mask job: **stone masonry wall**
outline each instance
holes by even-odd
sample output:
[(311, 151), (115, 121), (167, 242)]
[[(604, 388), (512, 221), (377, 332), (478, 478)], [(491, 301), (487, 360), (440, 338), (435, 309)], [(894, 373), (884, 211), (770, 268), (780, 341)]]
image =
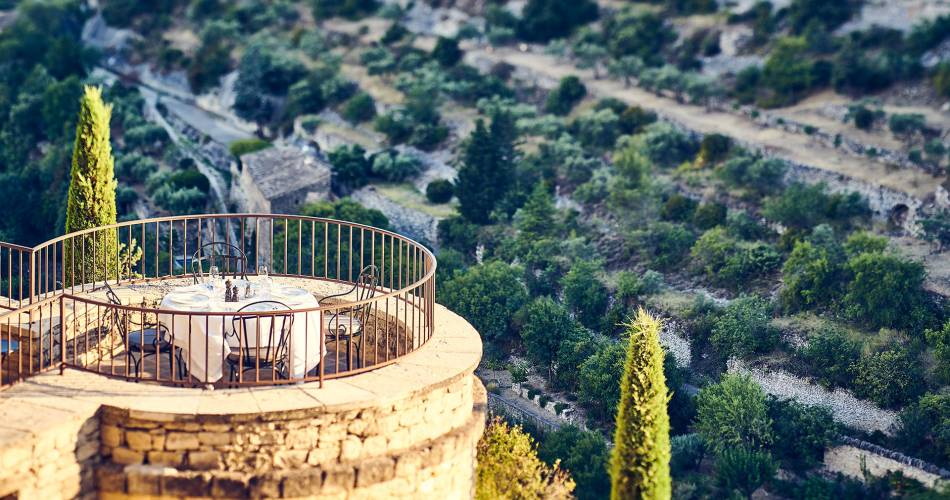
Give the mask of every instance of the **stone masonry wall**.
[(103, 499), (203, 497), (226, 498), (469, 498), (473, 495), (475, 446), (485, 424), (486, 390), (474, 376), (467, 376), (449, 386), (379, 407), (349, 410), (335, 413), (289, 412), (285, 415), (235, 416), (166, 421), (133, 417), (108, 408), (102, 414), (102, 449), (106, 464), (98, 469), (98, 485)]
[(96, 414), (68, 413), (39, 405), (0, 407), (0, 415), (7, 426), (19, 424), (22, 430), (32, 432), (17, 433), (5, 428), (0, 445), (0, 498), (15, 494), (21, 499), (95, 498), (94, 468), (99, 459), (99, 421)]

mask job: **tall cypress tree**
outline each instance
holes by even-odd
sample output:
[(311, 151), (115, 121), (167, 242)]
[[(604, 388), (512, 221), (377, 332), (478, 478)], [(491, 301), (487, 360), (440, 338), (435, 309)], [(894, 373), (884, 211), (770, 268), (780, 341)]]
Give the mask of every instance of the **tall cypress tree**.
[(671, 453), (669, 435), (670, 425), (667, 409), (669, 392), (666, 386), (663, 368), (664, 354), (659, 342), (660, 322), (640, 308), (634, 321), (628, 325), (629, 339), (616, 421), (615, 446), (612, 452), (610, 473), (612, 480), (611, 499), (622, 500), (637, 498), (648, 499), (669, 499), (671, 495), (671, 481), (669, 464)]
[[(117, 183), (114, 173), (114, 161), (111, 151), (109, 122), (112, 108), (103, 102), (100, 87), (86, 86), (81, 101), (72, 161), (70, 186), (68, 190), (66, 224), (67, 233), (116, 223), (117, 215), (115, 193)], [(100, 232), (97, 237), (80, 238), (64, 245), (64, 264), (66, 276), (66, 286), (83, 281), (88, 282), (102, 279), (114, 273), (117, 248), (116, 231)]]
[(467, 219), (475, 223), (484, 224), (489, 221), (489, 216), (497, 199), (494, 198), (496, 187), (492, 186), (495, 157), (495, 152), (492, 139), (482, 120), (477, 120), (475, 128), (469, 138), (462, 155), (462, 164), (459, 170), (456, 190), (460, 205), (460, 213)]
[(476, 127), (470, 136), (462, 154), (462, 164), (458, 175), (456, 192), (460, 203), (460, 212), (469, 221), (481, 224), (488, 223), (492, 211), (498, 202), (502, 200), (510, 188), (513, 181), (514, 164), (516, 157), (514, 143), (517, 133), (512, 116), (506, 112), (493, 114), (491, 127), (486, 127), (482, 120), (476, 121)]

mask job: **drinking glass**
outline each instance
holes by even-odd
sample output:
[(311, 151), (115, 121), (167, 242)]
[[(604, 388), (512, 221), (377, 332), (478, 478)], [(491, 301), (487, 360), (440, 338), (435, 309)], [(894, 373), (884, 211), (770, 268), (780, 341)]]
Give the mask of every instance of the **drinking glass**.
[(260, 278), (262, 288), (265, 293), (269, 293), (271, 290), (271, 280), (268, 273), (268, 269), (266, 265), (262, 265), (258, 267), (258, 275)]
[(215, 297), (216, 297), (220, 288), (220, 273), (219, 268), (215, 265), (211, 265), (209, 268), (209, 274), (211, 289)]

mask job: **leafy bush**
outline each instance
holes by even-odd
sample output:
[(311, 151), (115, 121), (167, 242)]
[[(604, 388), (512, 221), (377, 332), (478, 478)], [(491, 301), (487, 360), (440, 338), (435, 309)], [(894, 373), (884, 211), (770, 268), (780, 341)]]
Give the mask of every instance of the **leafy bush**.
[(234, 141), (229, 144), (229, 151), (234, 157), (239, 158), (244, 155), (265, 149), (272, 146), (270, 142), (257, 138), (252, 138), (248, 139), (242, 139)]
[(907, 136), (926, 129), (925, 118), (922, 114), (910, 113), (895, 113), (889, 116), (888, 124), (889, 128), (894, 135)]
[(782, 186), (782, 180), (785, 174), (787, 167), (784, 161), (774, 158), (765, 158), (746, 155), (739, 155), (721, 164), (715, 172), (728, 184), (735, 187), (743, 187), (758, 195), (762, 195), (778, 191)]
[(573, 75), (562, 78), (557, 88), (549, 94), (545, 103), (545, 111), (557, 115), (565, 115), (569, 113), (577, 103), (585, 97), (587, 93), (587, 89), (578, 77)]
[(926, 294), (922, 288), (926, 273), (924, 266), (920, 262), (909, 261), (893, 254), (881, 252), (866, 252), (851, 258), (847, 264), (847, 269), (851, 276), (843, 300), (845, 311), (849, 317), (873, 327), (883, 327), (917, 329), (929, 326), (933, 319)]
[(771, 456), (768, 452), (743, 448), (735, 448), (726, 450), (719, 454), (716, 464), (716, 481), (718, 486), (726, 492), (739, 491), (746, 498), (750, 498), (754, 491), (774, 477), (777, 467)]
[(575, 485), (568, 475), (555, 466), (549, 466), (539, 459), (534, 440), (518, 426), (512, 427), (496, 417), (487, 427), (477, 446), (477, 457), (475, 499), (480, 500), (491, 500), (508, 496), (516, 498), (570, 498)]
[(148, 153), (160, 152), (171, 139), (165, 129), (158, 125), (150, 124), (144, 124), (129, 129), (124, 132), (123, 139), (126, 146), (131, 149), (138, 149)]
[(900, 414), (900, 426), (896, 438), (898, 443), (905, 449), (922, 459), (934, 461), (944, 466), (950, 463), (950, 395), (944, 394), (926, 394), (913, 404), (907, 406)]
[(710, 340), (720, 353), (726, 356), (748, 357), (752, 355), (766, 352), (773, 348), (778, 339), (778, 331), (771, 326), (771, 306), (767, 300), (759, 297), (751, 296), (743, 296), (732, 301), (714, 321)]
[(454, 195), (454, 186), (451, 181), (444, 179), (438, 179), (429, 183), (426, 188), (426, 197), (431, 202), (440, 204), (449, 202)]
[(570, 475), (577, 485), (575, 493), (578, 499), (596, 500), (608, 497), (610, 493), (610, 484), (607, 472), (608, 450), (605, 439), (599, 432), (582, 430), (572, 425), (568, 425), (545, 435), (538, 449), (538, 456), (550, 465), (560, 459), (560, 464)]
[(618, 124), (622, 134), (639, 134), (643, 129), (657, 120), (657, 116), (654, 112), (645, 110), (638, 106), (630, 106), (620, 114)]
[(343, 17), (351, 20), (360, 18), (375, 11), (380, 5), (374, 0), (310, 0), (311, 10), (315, 19), (327, 19), (333, 17)]
[(710, 449), (717, 453), (735, 449), (759, 449), (769, 446), (773, 441), (772, 421), (769, 419), (765, 393), (748, 375), (724, 374), (719, 383), (704, 387), (697, 396), (697, 415), (694, 427), (699, 435)]
[(333, 179), (334, 184), (341, 186), (347, 189), (353, 189), (358, 188), (366, 184), (371, 171), (371, 164), (369, 159), (366, 155), (366, 152), (360, 145), (343, 145), (339, 146), (328, 154), (328, 158), (331, 164), (334, 176)]
[(602, 272), (602, 268), (588, 260), (576, 260), (571, 269), (564, 278), (562, 282), (565, 303), (573, 310), (582, 324), (594, 329), (600, 328), (609, 298), (607, 289), (597, 276)]
[(696, 209), (692, 218), (693, 223), (700, 229), (710, 229), (724, 223), (726, 219), (727, 209), (726, 205), (714, 202), (700, 204)]
[(631, 232), (627, 239), (627, 244), (640, 255), (649, 260), (652, 265), (660, 269), (670, 269), (680, 264), (688, 255), (696, 240), (695, 235), (683, 225), (665, 222), (658, 222), (652, 224), (645, 229)]
[(825, 450), (834, 440), (837, 434), (837, 427), (829, 409), (821, 406), (806, 406), (793, 400), (780, 400), (769, 398), (769, 416), (773, 422), (775, 440), (771, 451), (788, 466), (797, 471), (804, 471), (822, 464)]
[(596, 19), (598, 14), (598, 8), (596, 3), (589, 0), (581, 0), (569, 2), (565, 2), (558, 0), (529, 0), (522, 10), (521, 17), (517, 22), (517, 35), (528, 42), (543, 42), (568, 35), (573, 29)]
[(376, 108), (375, 103), (371, 96), (363, 91), (355, 95), (345, 102), (342, 109), (341, 114), (346, 120), (352, 123), (360, 123), (370, 120), (376, 116)]
[(856, 127), (863, 130), (870, 130), (876, 119), (875, 113), (864, 106), (857, 106), (850, 114)]
[(932, 347), (935, 364), (935, 371), (938, 378), (942, 383), (950, 383), (950, 320), (939, 329), (929, 329), (925, 331), (925, 336), (927, 343)]
[(612, 148), (620, 132), (619, 127), (619, 118), (612, 109), (603, 109), (601, 110), (590, 110), (578, 116), (573, 125), (576, 136), (582, 144), (590, 148), (599, 149), (605, 149)]
[(809, 339), (807, 344), (799, 353), (808, 365), (810, 371), (822, 385), (829, 388), (838, 387), (847, 387), (852, 381), (852, 367), (860, 360), (861, 348), (859, 343), (851, 339), (841, 330), (834, 328), (824, 328)]
[(656, 165), (666, 167), (676, 166), (690, 159), (696, 154), (698, 145), (695, 140), (683, 132), (664, 122), (648, 125), (642, 134), (635, 136), (642, 142), (644, 154)]
[(676, 40), (676, 33), (663, 17), (655, 13), (632, 9), (626, 9), (604, 20), (604, 37), (607, 41), (608, 48), (614, 57), (635, 56), (651, 66), (661, 64), (663, 51), (667, 46)]
[(138, 153), (130, 153), (120, 157), (116, 163), (116, 172), (119, 177), (139, 182), (143, 182), (152, 174), (158, 170), (159, 165), (154, 159), (144, 156)]
[(674, 192), (666, 201), (661, 208), (660, 216), (664, 219), (679, 222), (684, 222), (692, 220), (695, 211), (698, 204), (695, 200)]
[(671, 471), (674, 477), (681, 477), (687, 473), (697, 469), (705, 454), (705, 444), (702, 439), (698, 434), (693, 433), (689, 434), (670, 437), (671, 446), (671, 458), (670, 465)]
[(530, 359), (539, 365), (549, 367), (554, 364), (559, 346), (564, 339), (578, 327), (566, 308), (549, 297), (539, 297), (530, 302), (517, 314), (516, 321), (520, 327), (522, 341)]
[(471, 267), (463, 273), (458, 274), (446, 283), (440, 294), (445, 305), (468, 320), (485, 339), (491, 341), (503, 340), (510, 331), (510, 320), (527, 301), (527, 293), (524, 286), (517, 278), (519, 274), (508, 265), (497, 261)]
[(919, 363), (906, 347), (892, 346), (864, 357), (853, 367), (854, 375), (854, 392), (858, 397), (867, 398), (879, 405), (888, 408), (896, 408), (910, 402), (924, 391), (923, 374)]
[(597, 345), (595, 351), (579, 366), (577, 394), (579, 400), (588, 411), (591, 418), (598, 419), (606, 419), (615, 417), (619, 391), (620, 380), (617, 374), (622, 373), (625, 356), (625, 345), (621, 342), (605, 342)]
[(457, 38), (449, 38), (440, 36), (437, 40), (436, 44), (432, 52), (432, 58), (444, 67), (450, 67), (455, 65), (460, 61), (464, 54), (459, 47), (459, 42)]
[(808, 229), (822, 223), (830, 223), (842, 227), (848, 227), (856, 221), (870, 217), (870, 209), (866, 199), (857, 192), (846, 194), (838, 193), (828, 194), (826, 186), (822, 183), (811, 185), (792, 183), (779, 195), (766, 199), (763, 208), (763, 216), (791, 228)]
[(393, 182), (399, 182), (416, 175), (421, 171), (422, 165), (419, 159), (414, 156), (390, 150), (383, 152), (374, 155), (371, 167), (371, 171), (374, 176)]
[(732, 140), (727, 136), (717, 133), (705, 134), (700, 144), (698, 159), (699, 164), (704, 165), (713, 165), (725, 159), (728, 155), (732, 147)]

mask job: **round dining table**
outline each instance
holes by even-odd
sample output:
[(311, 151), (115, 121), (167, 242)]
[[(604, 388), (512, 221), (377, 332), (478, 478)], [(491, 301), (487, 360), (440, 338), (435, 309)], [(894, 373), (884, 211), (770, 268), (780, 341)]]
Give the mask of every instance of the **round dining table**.
[[(298, 287), (283, 286), (275, 282), (268, 287), (238, 279), (232, 283), (238, 287), (238, 301), (224, 301), (224, 285), (214, 290), (210, 284), (203, 283), (175, 288), (163, 297), (160, 308), (164, 311), (158, 315), (158, 320), (166, 331), (171, 343), (182, 350), (190, 375), (202, 382), (212, 384), (228, 375), (225, 360), (233, 347), (236, 352), (243, 346), (254, 346), (254, 338), (267, 338), (268, 320), (263, 317), (244, 316), (244, 324), (260, 321), (260, 326), (251, 326), (246, 329), (266, 333), (249, 333), (250, 342), (245, 342), (239, 316), (226, 314), (260, 301), (277, 301), (293, 310), (318, 308), (318, 300), (308, 291)], [(318, 310), (291, 313), (293, 319), (288, 338), (288, 373), (295, 378), (302, 378), (320, 363), (327, 349), (320, 341), (321, 314)], [(254, 311), (270, 311), (278, 309), (269, 303), (247, 309)], [(251, 285), (256, 291), (252, 297), (245, 297), (245, 290)], [(184, 313), (223, 313), (219, 314), (177, 314), (169, 311), (180, 311)], [(282, 321), (273, 320), (281, 328)], [(253, 379), (254, 375), (245, 375), (246, 379)]]

